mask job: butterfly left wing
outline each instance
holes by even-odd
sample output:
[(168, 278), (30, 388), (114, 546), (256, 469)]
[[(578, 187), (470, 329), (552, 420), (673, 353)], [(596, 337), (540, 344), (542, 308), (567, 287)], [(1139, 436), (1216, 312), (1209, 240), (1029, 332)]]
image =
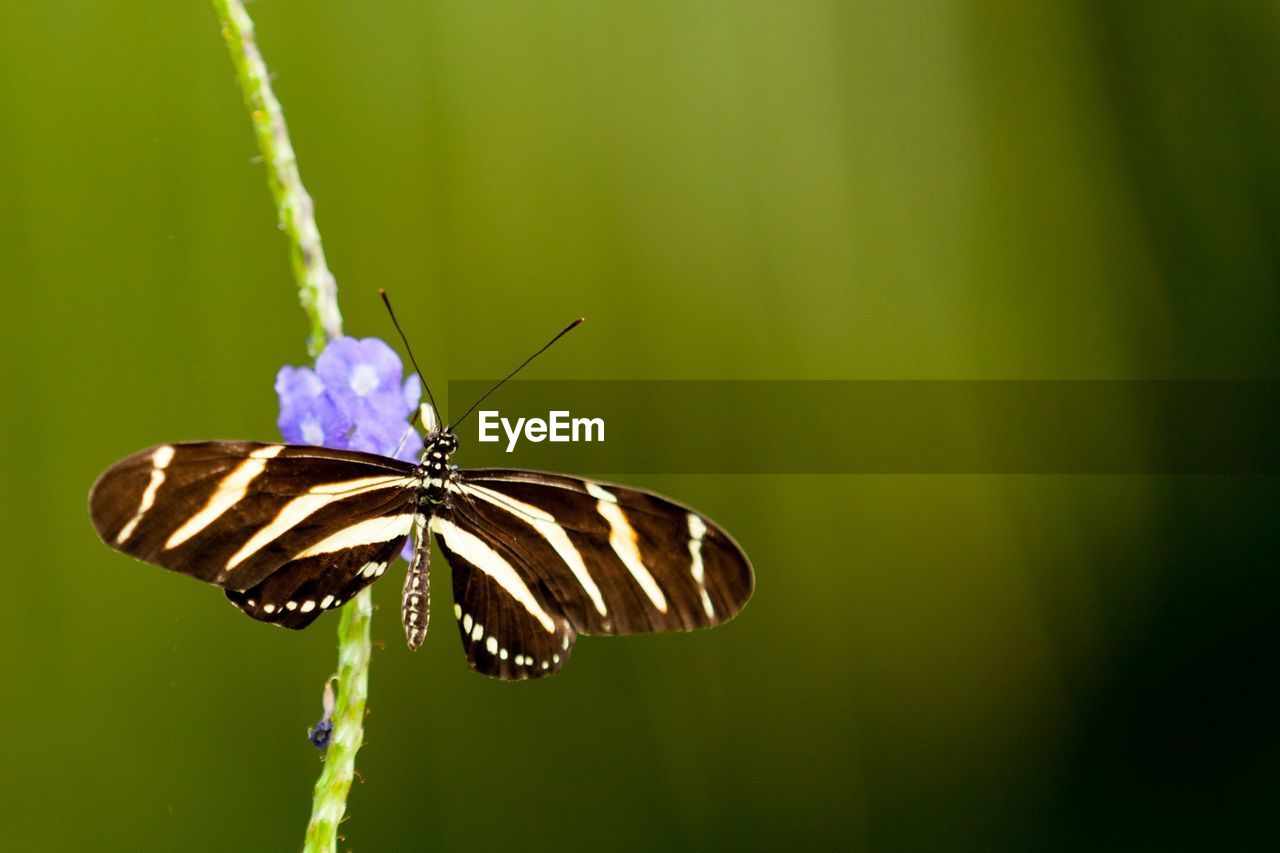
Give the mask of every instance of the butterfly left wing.
[(107, 544), (130, 555), (220, 587), (234, 604), (254, 618), (292, 628), (305, 628), (324, 611), (340, 605), (383, 573), (416, 519), (417, 482), (411, 465), (372, 454), (312, 447), (246, 442), (206, 442), (156, 446), (120, 461), (101, 476), (90, 493), (90, 514), (97, 533)]
[(723, 529), (695, 511), (648, 491), (555, 474), (503, 469), (461, 471), (449, 484), (449, 508), (434, 516), (430, 524), (453, 571), (455, 614), (471, 668), (502, 679), (538, 677), (556, 672), (567, 659), (577, 634), (624, 634), (640, 632), (689, 630), (721, 624), (736, 615), (749, 599), (755, 582), (751, 566), (743, 551)]

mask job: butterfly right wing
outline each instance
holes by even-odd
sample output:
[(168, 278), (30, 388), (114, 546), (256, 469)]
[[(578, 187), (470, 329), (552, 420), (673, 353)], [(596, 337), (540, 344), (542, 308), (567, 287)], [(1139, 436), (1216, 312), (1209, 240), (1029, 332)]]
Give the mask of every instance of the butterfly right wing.
[(429, 524), (452, 570), (455, 607), (461, 638), (471, 669), (505, 680), (537, 678), (555, 673), (565, 664), (578, 634), (617, 635), (661, 631), (683, 631), (714, 626), (732, 619), (747, 603), (755, 584), (750, 560), (727, 532), (703, 515), (654, 492), (559, 474), (505, 469), (477, 469), (458, 472), (449, 482), (450, 501), (446, 509), (432, 516)]
[(221, 587), (233, 602), (252, 617), (293, 628), (305, 627), (325, 610), (340, 605), (381, 574), (410, 530), (417, 515), (418, 482), (410, 464), (371, 454), (314, 447), (244, 442), (207, 442), (156, 446), (120, 461), (101, 476), (90, 493), (90, 516), (99, 535), (108, 545), (140, 559)]

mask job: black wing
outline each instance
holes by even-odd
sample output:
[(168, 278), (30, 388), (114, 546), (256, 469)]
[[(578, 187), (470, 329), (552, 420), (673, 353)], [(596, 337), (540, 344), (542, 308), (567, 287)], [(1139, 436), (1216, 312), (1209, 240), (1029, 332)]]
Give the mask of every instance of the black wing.
[(431, 527), (452, 568), (455, 614), (471, 668), (502, 679), (536, 678), (557, 671), (566, 662), (577, 634), (612, 634), (686, 630), (717, 625), (732, 618), (744, 607), (754, 587), (754, 574), (745, 553), (724, 530), (695, 511), (648, 491), (555, 474), (499, 469), (461, 471), (449, 484), (449, 506), (431, 519)]
[(344, 603), (384, 572), (416, 520), (418, 484), (411, 465), (372, 454), (312, 447), (244, 442), (209, 442), (155, 446), (118, 462), (100, 477), (90, 493), (90, 515), (97, 533), (109, 545), (135, 557), (218, 586), (237, 607), (257, 619), (296, 629), (306, 627), (324, 611)]

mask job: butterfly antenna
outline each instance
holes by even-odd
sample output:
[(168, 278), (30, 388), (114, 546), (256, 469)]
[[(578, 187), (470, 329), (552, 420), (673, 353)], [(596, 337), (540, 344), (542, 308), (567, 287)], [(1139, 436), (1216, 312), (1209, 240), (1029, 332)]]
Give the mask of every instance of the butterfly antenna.
[(398, 322), (386, 291), (380, 287), (379, 294), (404, 345), (409, 358), (423, 385), (433, 410), (438, 416), (440, 411), (426, 381), (425, 377), (417, 364), (406, 336)]
[(460, 416), (446, 428), (446, 432), (450, 432), (472, 412), (489, 396), (502, 385), (513, 377), (532, 361), (570, 331), (584, 322), (584, 317), (579, 317), (563, 329), (506, 376), (487, 391)]

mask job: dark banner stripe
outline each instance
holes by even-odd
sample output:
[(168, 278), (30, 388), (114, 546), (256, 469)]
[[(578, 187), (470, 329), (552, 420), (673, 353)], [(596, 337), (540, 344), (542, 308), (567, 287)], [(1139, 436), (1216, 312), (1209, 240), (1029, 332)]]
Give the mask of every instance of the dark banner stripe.
[[(511, 454), (501, 426), (497, 443), (479, 442), (480, 418), (475, 414), (459, 429), (460, 450), (454, 461), (465, 467), (514, 466), (588, 474), (660, 473), (723, 474), (1280, 474), (1280, 382), (1268, 380), (1186, 381), (826, 381), (512, 381), (482, 405), (514, 423), (519, 417), (548, 419), (552, 410), (568, 412), (571, 418), (601, 418), (605, 441), (556, 443), (521, 436)], [(489, 380), (450, 382), (448, 407), (459, 412), (488, 388)]]

